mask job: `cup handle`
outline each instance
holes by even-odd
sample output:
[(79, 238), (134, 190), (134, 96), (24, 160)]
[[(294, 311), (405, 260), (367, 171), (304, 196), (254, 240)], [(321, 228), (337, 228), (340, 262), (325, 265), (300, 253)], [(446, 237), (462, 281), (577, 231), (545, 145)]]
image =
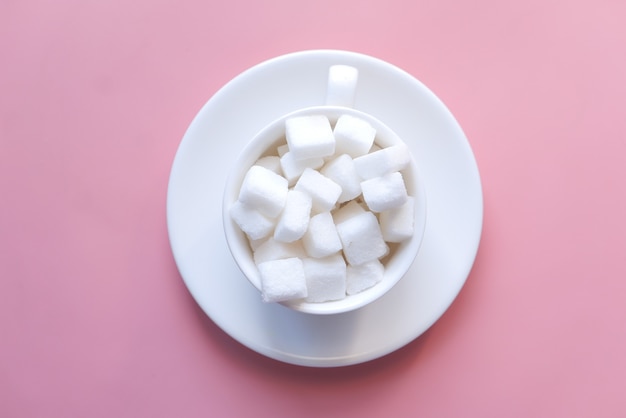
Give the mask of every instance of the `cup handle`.
[(329, 68), (326, 101), (326, 105), (333, 106), (354, 107), (354, 102), (356, 89), (358, 78), (358, 70), (353, 67), (345, 65), (334, 65)]

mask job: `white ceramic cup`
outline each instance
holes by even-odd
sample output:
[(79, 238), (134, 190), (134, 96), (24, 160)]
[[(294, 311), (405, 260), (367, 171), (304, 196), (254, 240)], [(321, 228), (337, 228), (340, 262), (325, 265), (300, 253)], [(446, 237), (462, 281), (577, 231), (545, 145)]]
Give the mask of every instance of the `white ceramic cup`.
[[(223, 221), (225, 236), (230, 251), (236, 263), (245, 276), (258, 291), (262, 292), (260, 274), (253, 258), (253, 252), (245, 235), (231, 218), (229, 210), (236, 201), (246, 172), (260, 157), (267, 154), (268, 150), (275, 150), (277, 146), (285, 142), (285, 121), (291, 117), (313, 115), (325, 115), (330, 121), (333, 127), (340, 116), (345, 114), (354, 116), (367, 121), (376, 129), (375, 143), (383, 148), (403, 142), (398, 135), (382, 122), (370, 115), (352, 108), (357, 86), (358, 71), (354, 67), (343, 66), (334, 66), (329, 69), (326, 105), (304, 108), (285, 115), (272, 122), (255, 135), (241, 152), (228, 177), (223, 194)], [(390, 244), (390, 252), (382, 261), (385, 269), (382, 281), (367, 289), (339, 300), (324, 302), (307, 302), (303, 300), (292, 300), (279, 303), (298, 311), (313, 314), (335, 314), (358, 309), (378, 299), (390, 290), (406, 273), (417, 255), (423, 238), (426, 216), (426, 194), (415, 162), (412, 157), (409, 166), (402, 171), (408, 195), (415, 197), (415, 212), (414, 231), (412, 237), (398, 244)]]

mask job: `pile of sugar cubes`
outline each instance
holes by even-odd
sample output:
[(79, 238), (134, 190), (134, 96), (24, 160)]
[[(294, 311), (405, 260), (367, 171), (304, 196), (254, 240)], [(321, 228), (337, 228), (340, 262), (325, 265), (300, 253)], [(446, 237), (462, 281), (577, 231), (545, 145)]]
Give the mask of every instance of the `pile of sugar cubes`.
[(295, 116), (286, 120), (284, 142), (257, 160), (244, 177), (237, 200), (230, 209), (230, 216), (247, 237), (260, 275), (263, 301), (274, 302), (301, 299), (307, 302), (321, 302), (338, 300), (376, 285), (383, 279), (385, 269), (381, 261), (390, 253), (390, 246), (412, 237), (414, 225), (414, 198), (408, 194), (401, 171), (410, 164), (410, 151), (404, 143), (382, 148), (375, 142), (377, 131), (368, 121), (343, 113), (333, 127), (326, 115)]

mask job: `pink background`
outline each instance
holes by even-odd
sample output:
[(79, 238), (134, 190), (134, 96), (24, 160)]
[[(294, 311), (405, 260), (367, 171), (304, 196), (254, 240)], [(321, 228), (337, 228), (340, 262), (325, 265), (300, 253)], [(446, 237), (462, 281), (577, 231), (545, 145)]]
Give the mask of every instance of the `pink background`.
[[(294, 2), (285, 0), (212, 2), (188, 1), (1, 1), (0, 7), (0, 417), (342, 416), (369, 417), (626, 417), (626, 220), (626, 29), (626, 3), (620, 0), (542, 1), (451, 0)], [(165, 216), (168, 175), (179, 141), (197, 110), (226, 82), (253, 64), (284, 53), (317, 48), (347, 49), (372, 55), (401, 67), (425, 83), (447, 104), (466, 132), (481, 171), (485, 204), (483, 236), (474, 268), (456, 302), (426, 334), (389, 356), (361, 365), (332, 369), (314, 369), (282, 364), (252, 352), (227, 336), (197, 307), (180, 278), (169, 247)]]

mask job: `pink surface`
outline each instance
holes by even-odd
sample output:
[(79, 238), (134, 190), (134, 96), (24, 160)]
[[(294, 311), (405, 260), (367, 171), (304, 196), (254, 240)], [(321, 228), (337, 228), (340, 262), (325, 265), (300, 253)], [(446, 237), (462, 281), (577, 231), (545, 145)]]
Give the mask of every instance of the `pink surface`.
[[(66, 1), (0, 2), (0, 255), (0, 417), (342, 416), (499, 417), (626, 417), (626, 264), (623, 259), (626, 248), (626, 59), (624, 54), (626, 3), (619, 1), (409, 1), (227, 2), (133, 1), (84, 2)], [(311, 369), (279, 363), (256, 354), (225, 335), (197, 307), (184, 286), (170, 253), (165, 218), (165, 198), (170, 167), (182, 134), (201, 105), (227, 81), (251, 65), (288, 52), (317, 48), (347, 49), (379, 57), (412, 73), (443, 99), (463, 126), (478, 161), (484, 189), (485, 217), (482, 241), (473, 271), (453, 307), (422, 337), (387, 357), (360, 365), (334, 369)]]

